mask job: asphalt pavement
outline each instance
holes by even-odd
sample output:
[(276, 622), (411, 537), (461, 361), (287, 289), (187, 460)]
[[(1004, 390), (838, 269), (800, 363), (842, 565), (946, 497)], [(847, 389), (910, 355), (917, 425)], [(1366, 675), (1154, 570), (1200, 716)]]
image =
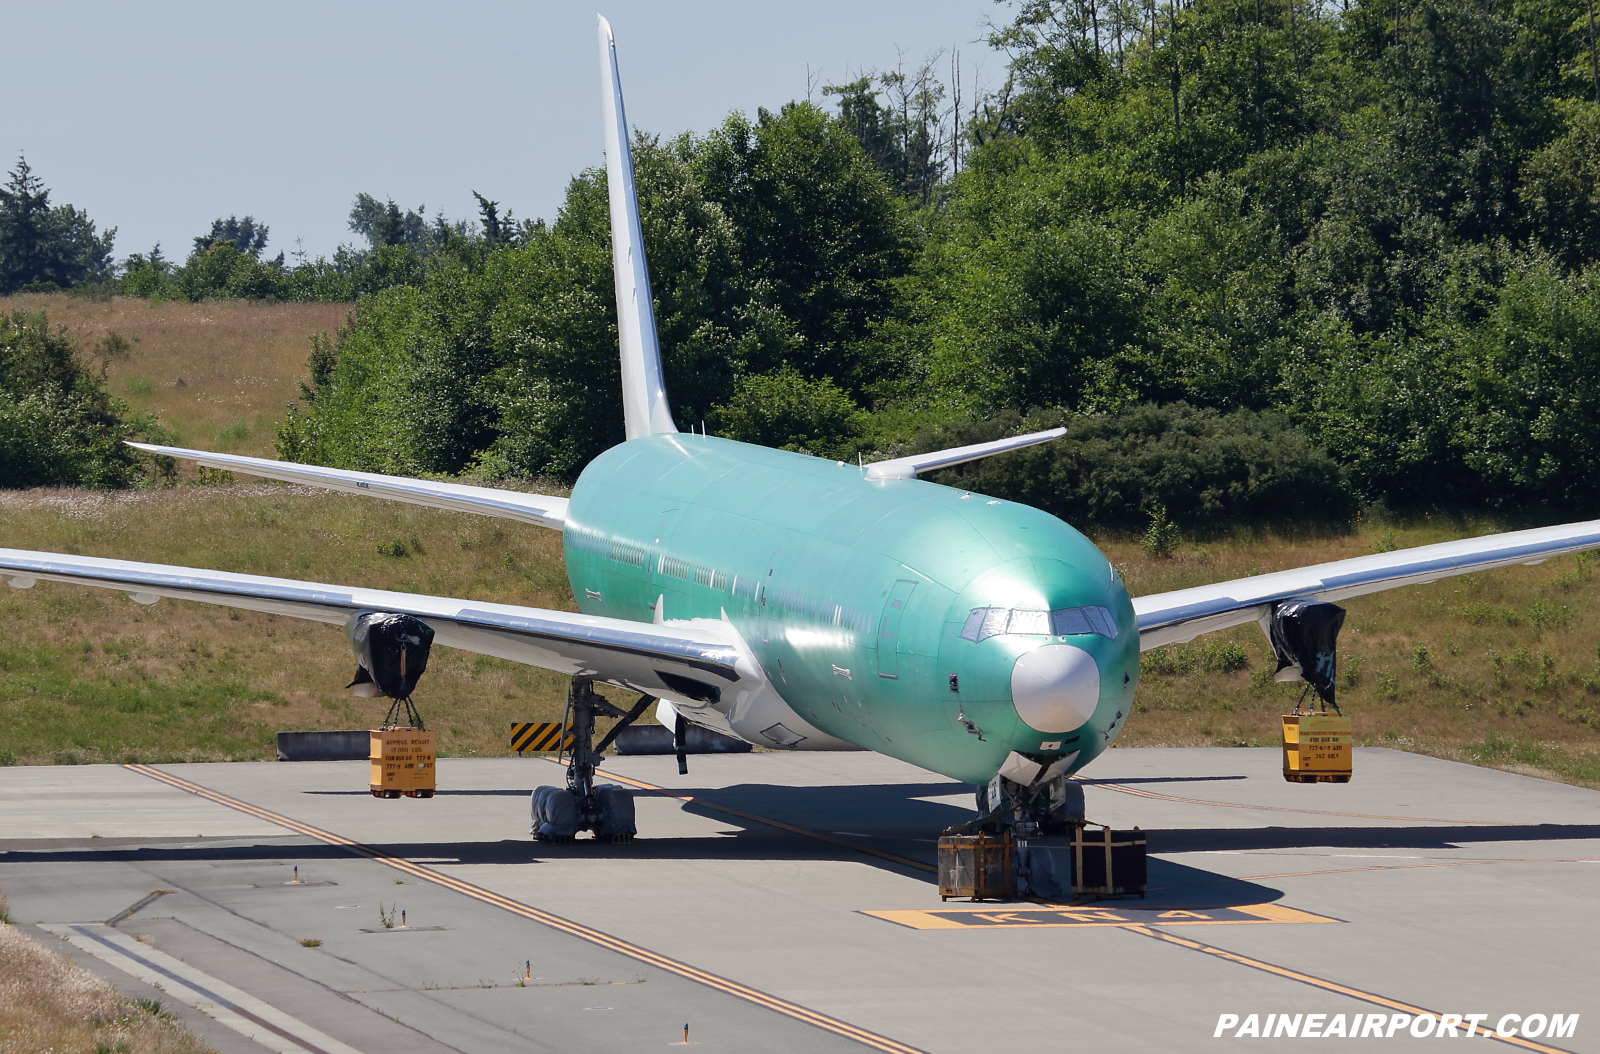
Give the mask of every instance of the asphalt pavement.
[[(1419, 1044), (1408, 1024), (1425, 1013), (1474, 1015), (1491, 1030), (1506, 1016), (1580, 1015), (1569, 1035), (1505, 1038), (1525, 1050), (1600, 1051), (1600, 793), (1389, 750), (1358, 749), (1350, 785), (1287, 785), (1275, 750), (1114, 749), (1084, 773), (1090, 819), (1146, 833), (1151, 854), (1149, 895), (1071, 904), (941, 902), (932, 868), (939, 829), (971, 817), (972, 788), (873, 754), (695, 755), (683, 777), (670, 757), (611, 758), (603, 769), (638, 788), (639, 839), (632, 844), (536, 845), (527, 834), (529, 789), (563, 777), (547, 758), (441, 759), (436, 798), (381, 800), (367, 794), (365, 762), (0, 768), (0, 882), (14, 920), (136, 997), (160, 999), (224, 1052), (641, 1051), (689, 1043), (710, 1051), (1217, 1050), (1248, 1040), (1250, 1016), (1289, 1015), (1297, 1027), (1372, 1028), (1381, 1013), (1387, 1044)], [(1238, 1018), (1214, 1039), (1222, 1014)]]

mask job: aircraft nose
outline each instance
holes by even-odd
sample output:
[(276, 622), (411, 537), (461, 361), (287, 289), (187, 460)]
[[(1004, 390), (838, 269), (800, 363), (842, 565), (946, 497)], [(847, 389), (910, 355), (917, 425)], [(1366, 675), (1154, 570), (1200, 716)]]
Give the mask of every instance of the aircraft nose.
[(1018, 715), (1030, 727), (1042, 733), (1064, 733), (1076, 729), (1093, 716), (1099, 700), (1100, 676), (1094, 657), (1081, 648), (1064, 644), (1050, 644), (1025, 653), (1016, 660), (1011, 677), (1012, 699)]

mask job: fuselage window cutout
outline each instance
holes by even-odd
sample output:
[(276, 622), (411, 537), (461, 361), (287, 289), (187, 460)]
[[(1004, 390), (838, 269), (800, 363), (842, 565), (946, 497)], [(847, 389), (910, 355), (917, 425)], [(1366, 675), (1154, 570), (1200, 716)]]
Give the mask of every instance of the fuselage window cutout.
[(708, 567), (696, 566), (694, 572), (694, 580), (695, 584), (712, 590), (716, 592), (728, 592), (729, 574)]
[(615, 562), (643, 570), (647, 556), (647, 552), (644, 548), (623, 542), (617, 541), (611, 543), (610, 550), (611, 559)]

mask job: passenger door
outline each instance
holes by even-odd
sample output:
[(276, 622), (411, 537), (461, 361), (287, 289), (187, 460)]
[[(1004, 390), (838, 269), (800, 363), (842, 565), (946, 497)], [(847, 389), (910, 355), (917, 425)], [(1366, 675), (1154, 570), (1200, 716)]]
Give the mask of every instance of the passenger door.
[(906, 607), (917, 586), (917, 582), (898, 579), (891, 590), (878, 625), (877, 642), (877, 665), (880, 678), (899, 679), (899, 636)]

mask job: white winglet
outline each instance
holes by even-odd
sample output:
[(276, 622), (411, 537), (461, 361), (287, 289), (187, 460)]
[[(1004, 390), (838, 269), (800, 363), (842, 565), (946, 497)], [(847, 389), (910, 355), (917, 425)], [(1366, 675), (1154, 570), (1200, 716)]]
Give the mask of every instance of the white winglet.
[(605, 18), (597, 15), (601, 69), (603, 117), (626, 434), (629, 440), (652, 434), (677, 432), (667, 403), (636, 193), (620, 77), (611, 28)]

